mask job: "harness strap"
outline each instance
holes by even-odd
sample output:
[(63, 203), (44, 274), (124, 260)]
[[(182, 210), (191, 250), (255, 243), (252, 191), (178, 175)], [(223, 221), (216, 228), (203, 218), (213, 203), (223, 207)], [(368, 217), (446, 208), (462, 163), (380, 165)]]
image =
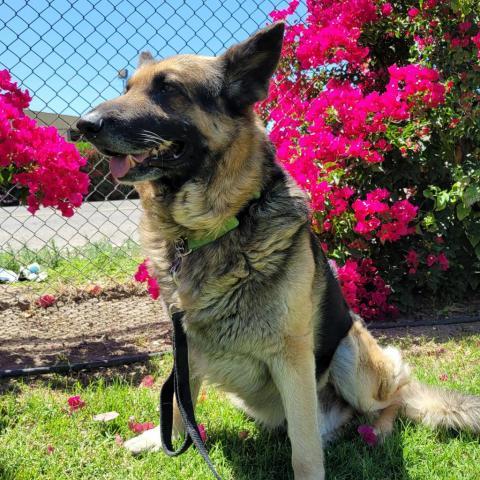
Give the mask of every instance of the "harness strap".
[[(172, 371), (162, 387), (160, 394), (160, 429), (162, 448), (168, 456), (177, 456), (185, 452), (193, 443), (205, 461), (217, 480), (222, 480), (215, 469), (203, 442), (196, 422), (190, 388), (188, 358), (188, 346), (185, 332), (182, 323), (184, 311), (172, 313), (173, 333), (172, 338), (174, 362)], [(175, 451), (172, 442), (173, 418), (173, 402), (174, 394), (185, 428), (185, 438), (181, 446)]]

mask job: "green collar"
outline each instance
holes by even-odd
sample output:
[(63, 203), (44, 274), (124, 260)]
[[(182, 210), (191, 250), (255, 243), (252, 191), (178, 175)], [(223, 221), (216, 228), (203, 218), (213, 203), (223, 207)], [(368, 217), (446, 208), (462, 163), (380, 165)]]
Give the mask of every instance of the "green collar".
[(194, 239), (190, 237), (187, 237), (187, 245), (189, 251), (194, 251), (203, 246), (213, 242), (227, 233), (234, 229), (238, 227), (240, 221), (235, 217), (231, 217), (226, 220), (221, 229), (214, 234), (210, 234), (198, 239)]
[[(233, 230), (239, 226), (239, 221), (237, 217), (230, 217), (225, 221), (220, 230), (215, 233), (209, 234), (203, 237), (198, 239), (194, 239), (190, 237), (187, 237), (187, 245), (188, 251), (195, 251), (201, 247), (211, 243), (215, 241), (229, 232)], [(261, 195), (261, 192), (257, 192), (253, 195), (253, 199), (259, 199)]]

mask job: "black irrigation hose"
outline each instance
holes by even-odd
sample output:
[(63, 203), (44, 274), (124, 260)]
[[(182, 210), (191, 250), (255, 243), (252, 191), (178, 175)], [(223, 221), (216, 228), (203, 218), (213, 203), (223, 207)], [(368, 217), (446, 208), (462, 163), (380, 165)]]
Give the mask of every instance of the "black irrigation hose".
[(20, 377), (47, 374), (58, 373), (62, 374), (82, 370), (93, 370), (101, 368), (118, 366), (148, 361), (149, 359), (159, 357), (171, 351), (165, 351), (112, 357), (104, 360), (98, 360), (87, 362), (73, 363), (39, 367), (0, 370), (0, 379), (7, 378)]
[(459, 325), (480, 322), (480, 316), (461, 316), (449, 318), (439, 319), (428, 321), (414, 320), (399, 322), (374, 322), (368, 323), (369, 329), (376, 330), (398, 328), (421, 327), (432, 327), (448, 325)]
[[(49, 366), (28, 368), (0, 370), (0, 379), (6, 378), (23, 377), (37, 375), (57, 373), (63, 374), (81, 370), (93, 370), (103, 368), (119, 366), (148, 361), (149, 359), (159, 357), (171, 351), (169, 350), (161, 352), (156, 352), (133, 355), (117, 356), (106, 359), (87, 362), (64, 364)], [(433, 321), (413, 321), (378, 323), (370, 323), (369, 328), (373, 330), (383, 330), (395, 328), (424, 327), (430, 327), (449, 325), (456, 325), (480, 322), (480, 317), (463, 316), (446, 319), (440, 319)]]

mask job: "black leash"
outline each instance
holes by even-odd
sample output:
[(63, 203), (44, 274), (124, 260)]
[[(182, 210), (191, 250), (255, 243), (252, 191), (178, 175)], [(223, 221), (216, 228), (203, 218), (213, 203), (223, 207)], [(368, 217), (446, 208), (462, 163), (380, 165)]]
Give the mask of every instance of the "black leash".
[[(160, 395), (160, 431), (163, 450), (169, 456), (173, 457), (184, 453), (193, 443), (205, 461), (217, 480), (221, 480), (212, 463), (200, 434), (195, 417), (190, 388), (189, 375), (187, 338), (182, 325), (183, 312), (174, 312), (172, 316), (173, 330), (172, 341), (174, 362), (172, 371), (162, 387)], [(172, 442), (173, 418), (173, 404), (174, 394), (186, 430), (183, 444), (175, 451)]]

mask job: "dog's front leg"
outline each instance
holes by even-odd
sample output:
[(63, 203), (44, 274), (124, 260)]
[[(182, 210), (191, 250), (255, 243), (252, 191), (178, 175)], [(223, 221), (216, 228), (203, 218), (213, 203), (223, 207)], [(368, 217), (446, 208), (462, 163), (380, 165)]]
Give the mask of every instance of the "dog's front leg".
[[(160, 435), (160, 427), (158, 426), (139, 435), (130, 439), (124, 443), (124, 447), (134, 454), (137, 454), (146, 451), (159, 451), (162, 446)], [(176, 400), (174, 401), (173, 416), (173, 432), (175, 438), (184, 433), (184, 425), (183, 424)], [(194, 407), (201, 387), (202, 381), (201, 377), (190, 377), (190, 385), (192, 400)]]
[(300, 337), (287, 337), (285, 351), (276, 356), (271, 366), (271, 373), (274, 381), (281, 395), (286, 416), (289, 436), (292, 448), (292, 464), (296, 480), (324, 480), (324, 474), (323, 453), (320, 434), (318, 430), (318, 404), (315, 374), (315, 361), (310, 334)]

